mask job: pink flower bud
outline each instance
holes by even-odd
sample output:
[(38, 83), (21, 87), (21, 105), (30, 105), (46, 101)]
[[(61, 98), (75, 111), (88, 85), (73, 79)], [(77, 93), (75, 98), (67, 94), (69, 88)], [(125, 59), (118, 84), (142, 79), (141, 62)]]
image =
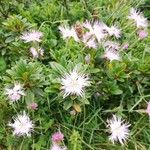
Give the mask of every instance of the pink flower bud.
[(64, 136), (61, 132), (57, 132), (53, 134), (52, 137), (52, 142), (57, 143), (58, 143), (64, 140)]
[(123, 50), (124, 48), (125, 50), (129, 48), (129, 44), (127, 43), (126, 42), (123, 46)]
[(38, 104), (34, 102), (32, 102), (32, 103), (28, 105), (28, 108), (32, 110), (37, 110), (38, 108)]
[(144, 30), (139, 30), (138, 33), (139, 38), (142, 39), (146, 38), (148, 36), (148, 32)]

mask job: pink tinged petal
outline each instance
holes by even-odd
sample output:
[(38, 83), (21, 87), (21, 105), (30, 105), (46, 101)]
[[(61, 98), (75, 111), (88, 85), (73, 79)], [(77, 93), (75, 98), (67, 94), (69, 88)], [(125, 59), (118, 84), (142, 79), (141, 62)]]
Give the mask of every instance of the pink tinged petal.
[(21, 95), (16, 93), (13, 94), (8, 97), (13, 101), (18, 101), (21, 97)]
[(38, 108), (38, 104), (34, 102), (32, 102), (32, 103), (28, 105), (28, 109), (35, 110), (39, 109)]
[(33, 58), (35, 58), (35, 59), (39, 57), (39, 56), (43, 56), (44, 54), (44, 49), (41, 48), (37, 49), (33, 48), (35, 47), (31, 47), (30, 50), (31, 53)]
[(19, 84), (15, 84), (13, 88), (9, 89), (8, 87), (6, 90), (6, 95), (8, 95), (8, 99), (9, 98), (11, 102), (13, 102), (17, 101), (21, 99), (21, 96), (24, 96), (25, 94), (21, 85), (18, 83)]
[(42, 32), (37, 31), (33, 30), (30, 32), (24, 33), (20, 38), (26, 42), (26, 43), (29, 42), (33, 41), (33, 42), (37, 41), (35, 42), (39, 42), (42, 40), (40, 39), (43, 35)]
[(74, 38), (75, 41), (78, 42), (80, 41), (74, 28), (75, 27), (63, 26), (59, 26), (59, 29), (63, 37), (63, 39), (69, 38), (73, 37), (71, 38)]
[(99, 42), (100, 42), (105, 38), (107, 34), (103, 31), (106, 30), (106, 25), (102, 22), (96, 22), (92, 25), (90, 22), (86, 21), (83, 25), (84, 27), (88, 29), (90, 34), (95, 36), (98, 41)]
[(88, 48), (92, 48), (96, 49), (97, 48), (97, 44), (94, 37), (93, 36), (90, 32), (88, 32), (84, 34), (83, 37), (82, 41)]
[(93, 33), (93, 28), (90, 22), (89, 21), (85, 21), (87, 22), (83, 23), (83, 27), (89, 30), (90, 33)]
[(120, 44), (116, 42), (111, 41), (107, 41), (103, 43), (103, 45), (104, 49), (109, 50), (119, 50), (120, 46)]
[(85, 87), (90, 85), (90, 82), (89, 82), (87, 77), (85, 75), (81, 75), (81, 74), (74, 70), (68, 74), (65, 75), (61, 80), (62, 88), (61, 86), (62, 91), (64, 94), (64, 98), (69, 95), (72, 95), (83, 96), (84, 90)]
[(104, 32), (103, 23), (99, 22), (97, 22), (93, 25), (94, 33), (98, 41), (99, 42), (100, 42), (105, 38), (107, 34), (105, 33)]
[(97, 43), (96, 45), (95, 39), (89, 39), (91, 40), (87, 41), (86, 46), (90, 48), (96, 49), (97, 47)]
[(148, 26), (148, 22), (146, 18), (144, 17), (142, 13), (133, 8), (131, 8), (130, 13), (130, 15), (128, 17), (129, 19), (134, 20), (135, 24), (136, 24), (137, 28), (147, 28)]
[(8, 125), (13, 128), (14, 132), (13, 130), (13, 135), (23, 136), (24, 135), (30, 136), (31, 135), (31, 131), (33, 131), (33, 126), (35, 125), (33, 125), (31, 120), (30, 119), (26, 114), (24, 111), (23, 114), (19, 115), (14, 119), (14, 123), (9, 123)]
[(33, 58), (38, 58), (39, 56), (38, 52), (37, 51), (34, 47), (31, 47), (30, 49), (31, 55), (32, 53)]
[(104, 53), (103, 58), (106, 58), (110, 60), (111, 61), (116, 60), (120, 61), (121, 59), (121, 57), (120, 57), (118, 52), (110, 50), (108, 50)]
[(113, 115), (112, 119), (107, 121), (108, 125), (106, 126), (109, 127), (109, 128), (111, 135), (110, 134), (109, 139), (112, 141), (113, 145), (116, 140), (116, 142), (119, 141), (123, 146), (124, 144), (124, 142), (128, 139), (129, 135), (129, 131), (128, 127), (131, 125), (127, 123), (124, 123), (124, 120), (121, 120), (121, 118), (116, 116), (117, 115)]
[(108, 27), (107, 30), (109, 35), (112, 36), (114, 35), (116, 38), (120, 38), (121, 36), (121, 29), (119, 29), (119, 28), (115, 26), (110, 26), (112, 27)]

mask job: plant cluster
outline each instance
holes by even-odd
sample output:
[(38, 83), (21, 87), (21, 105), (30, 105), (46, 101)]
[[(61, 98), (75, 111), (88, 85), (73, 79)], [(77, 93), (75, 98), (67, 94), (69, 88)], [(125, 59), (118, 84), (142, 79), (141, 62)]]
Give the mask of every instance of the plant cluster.
[(0, 149), (25, 150), (33, 149), (34, 150), (105, 150), (109, 149), (114, 150), (135, 150), (133, 149), (145, 150), (149, 149), (150, 141), (149, 137), (150, 131), (149, 121), (150, 113), (149, 90), (150, 92), (150, 76), (149, 21), (138, 8), (143, 5), (142, 1), (136, 0), (127, 0), (123, 1), (113, 0), (109, 1), (95, 0), (70, 1), (64, 0), (38, 0), (32, 1), (28, 0), (12, 1), (7, 0), (1, 2), (0, 11), (1, 15), (0, 34), (0, 49), (0, 111), (1, 115), (0, 130)]

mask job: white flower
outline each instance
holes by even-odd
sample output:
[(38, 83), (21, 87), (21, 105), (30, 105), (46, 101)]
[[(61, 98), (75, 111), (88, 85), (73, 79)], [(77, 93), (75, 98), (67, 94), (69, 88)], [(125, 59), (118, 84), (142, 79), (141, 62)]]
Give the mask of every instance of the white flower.
[(91, 38), (93, 39), (88, 40), (85, 44), (87, 47), (95, 49), (97, 48), (97, 43), (96, 45), (95, 39)]
[(54, 143), (53, 144), (50, 150), (66, 150), (68, 149), (64, 146), (65, 147), (61, 146), (57, 145), (59, 144)]
[(38, 58), (39, 56), (37, 50), (33, 47), (30, 48), (31, 55), (32, 53), (33, 58)]
[(103, 41), (101, 40), (103, 39), (107, 36), (106, 32), (106, 28), (107, 26), (102, 22), (95, 22), (93, 26), (94, 32), (95, 35), (98, 41), (99, 42)]
[(90, 34), (95, 35), (95, 36), (99, 43), (100, 41), (101, 43), (101, 40), (105, 38), (107, 34), (105, 33), (107, 26), (102, 22), (95, 22), (92, 26), (90, 22), (86, 21), (83, 25), (83, 27), (87, 28), (89, 30)]
[(87, 28), (92, 35), (94, 33), (93, 28), (93, 27), (89, 21), (85, 21), (87, 22), (83, 23), (83, 27)]
[(8, 125), (14, 129), (13, 134), (14, 135), (22, 136), (25, 135), (30, 136), (32, 131), (33, 131), (33, 126), (35, 125), (33, 125), (31, 120), (30, 119), (26, 114), (24, 111), (23, 114), (19, 115), (14, 119), (14, 123), (9, 123)]
[(113, 115), (112, 119), (107, 121), (108, 123), (107, 128), (108, 126), (111, 134), (109, 138), (113, 143), (113, 145), (115, 141), (119, 141), (123, 146), (124, 143), (127, 139), (129, 135), (129, 131), (128, 127), (131, 125), (127, 123), (124, 123), (124, 120), (120, 120), (122, 119), (120, 118), (115, 115)]
[(103, 47), (107, 50), (119, 50), (120, 47), (119, 43), (111, 41), (107, 41), (103, 43)]
[(93, 36), (90, 32), (86, 32), (83, 36), (83, 39), (82, 40), (85, 45), (89, 48), (93, 48), (96, 49), (97, 48), (97, 44), (94, 37)]
[(136, 10), (137, 9), (131, 8), (130, 12), (130, 16), (129, 14), (128, 18), (135, 21), (137, 28), (144, 27), (142, 28), (146, 28), (148, 25), (148, 21), (147, 20), (143, 15), (143, 14)]
[(60, 30), (63, 37), (63, 39), (69, 38), (73, 37), (75, 41), (79, 42), (79, 39), (75, 30), (73, 27), (65, 26), (59, 26), (59, 30)]
[(103, 53), (103, 58), (106, 58), (110, 60), (110, 61), (117, 60), (119, 60), (117, 61), (121, 60), (121, 58), (118, 51), (112, 50), (106, 50), (104, 54)]
[(89, 79), (86, 75), (78, 73), (75, 68), (74, 70), (69, 73), (66, 74), (61, 80), (62, 87), (61, 88), (63, 92), (64, 96), (64, 98), (69, 95), (72, 95), (83, 96), (84, 90), (84, 88), (90, 85), (90, 83)]
[(44, 54), (44, 50), (41, 48), (40, 47), (37, 51), (34, 47), (31, 47), (30, 49), (31, 55), (32, 53), (33, 58), (38, 58), (40, 56), (38, 55), (43, 56)]
[(6, 95), (8, 95), (8, 98), (12, 101), (10, 102), (14, 102), (20, 100), (21, 96), (24, 96), (25, 94), (23, 90), (23, 88), (21, 84), (19, 83), (15, 83), (13, 88), (7, 88), (5, 89), (6, 93), (5, 91)]
[(41, 56), (45, 55), (44, 54), (44, 49), (43, 48), (39, 48), (38, 51)]
[(115, 26), (110, 26), (112, 27), (107, 27), (106, 29), (107, 31), (110, 36), (114, 35), (116, 38), (120, 38), (121, 36), (121, 30)]
[(110, 60), (110, 61), (115, 60), (119, 60), (117, 61), (121, 60), (121, 58), (119, 54), (119, 51), (118, 51), (120, 47), (118, 43), (111, 41), (105, 41), (107, 42), (103, 43), (103, 48), (104, 46), (105, 51), (103, 55), (103, 58), (106, 58)]
[(31, 41), (35, 42), (35, 41), (39, 42), (42, 40), (40, 39), (43, 35), (42, 32), (37, 31), (33, 30), (30, 32), (24, 33), (20, 38), (26, 42), (27, 44), (27, 42), (31, 42)]

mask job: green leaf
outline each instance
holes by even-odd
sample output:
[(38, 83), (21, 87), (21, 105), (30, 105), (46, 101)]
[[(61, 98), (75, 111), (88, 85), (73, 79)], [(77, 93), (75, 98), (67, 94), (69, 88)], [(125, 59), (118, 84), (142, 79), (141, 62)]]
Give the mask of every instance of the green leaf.
[(55, 39), (51, 39), (50, 42), (52, 46), (56, 46), (57, 44), (57, 40)]
[(0, 72), (6, 69), (6, 63), (3, 57), (0, 57)]
[(55, 87), (51, 86), (52, 87), (46, 87), (44, 91), (47, 93), (57, 93), (58, 91), (58, 87), (57, 89), (55, 85)]
[(100, 69), (96, 68), (92, 68), (91, 70), (90, 68), (90, 73), (96, 73), (100, 72)]
[(33, 102), (35, 97), (34, 93), (30, 90), (27, 90), (25, 94), (26, 94), (25, 99), (27, 105), (32, 102)]
[(68, 110), (71, 106), (72, 108), (73, 102), (72, 100), (64, 100), (64, 104), (63, 108), (66, 110)]
[(5, 41), (5, 43), (12, 43), (10, 42), (14, 41), (14, 37), (10, 36), (12, 37), (8, 37)]
[(66, 71), (66, 69), (61, 65), (55, 62), (50, 62), (50, 65), (52, 69), (61, 74), (64, 74)]
[(81, 139), (82, 141), (81, 136), (78, 131), (73, 130), (73, 131), (69, 139), (69, 150), (80, 150), (84, 149), (82, 148), (82, 144)]
[(54, 122), (54, 121), (55, 120), (51, 119), (47, 122), (45, 122), (43, 127), (45, 130), (46, 131), (50, 128), (51, 128)]
[(84, 104), (90, 104), (87, 98), (83, 98), (78, 100)]
[(123, 93), (123, 91), (119, 89), (115, 89), (110, 92), (115, 95), (119, 95)]

